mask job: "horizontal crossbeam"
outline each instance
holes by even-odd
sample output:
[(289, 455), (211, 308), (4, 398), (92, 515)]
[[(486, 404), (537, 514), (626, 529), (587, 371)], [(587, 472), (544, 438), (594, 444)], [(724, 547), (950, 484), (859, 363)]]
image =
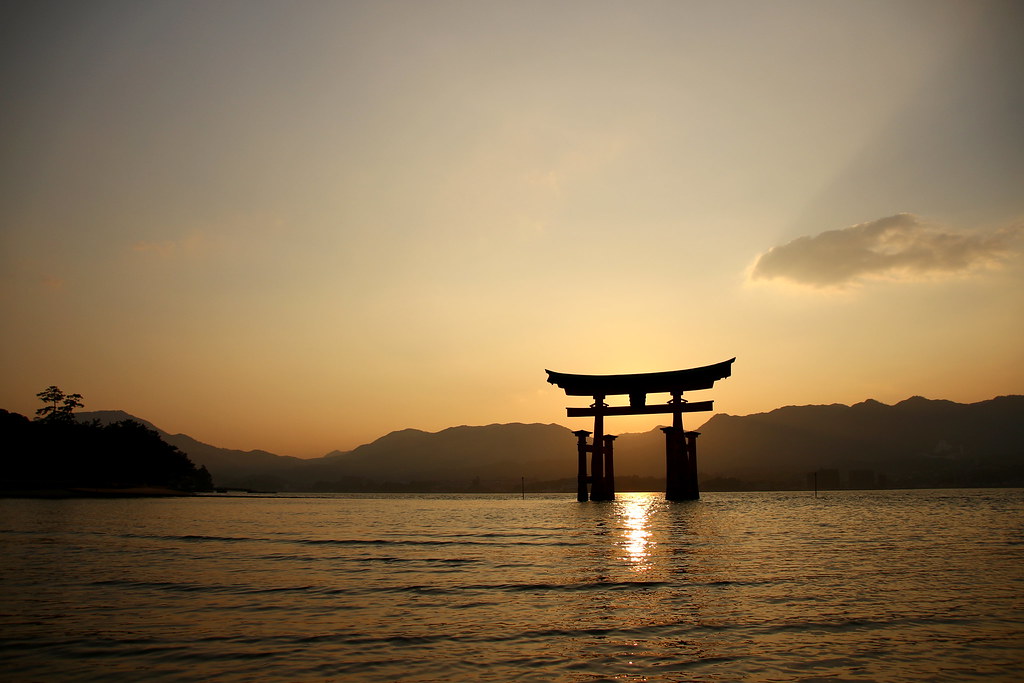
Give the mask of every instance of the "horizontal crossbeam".
[(709, 411), (713, 410), (713, 401), (701, 401), (676, 404), (653, 405), (647, 406), (606, 406), (598, 408), (594, 407), (581, 408), (567, 407), (567, 417), (581, 417), (601, 415), (608, 416), (655, 414), (666, 414)]

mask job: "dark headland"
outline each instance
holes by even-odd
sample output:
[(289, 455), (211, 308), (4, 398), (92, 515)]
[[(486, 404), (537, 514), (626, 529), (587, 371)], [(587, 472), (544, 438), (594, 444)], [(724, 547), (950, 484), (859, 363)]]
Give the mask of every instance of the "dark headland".
[(32, 421), (19, 414), (0, 409), (0, 440), (4, 444), (0, 475), (0, 495), (10, 497), (68, 498), (75, 497), (158, 497), (191, 495), (212, 489), (212, 479), (205, 467), (195, 465), (184, 452), (163, 440), (156, 430), (130, 419), (102, 423), (98, 420), (69, 419), (70, 412)]

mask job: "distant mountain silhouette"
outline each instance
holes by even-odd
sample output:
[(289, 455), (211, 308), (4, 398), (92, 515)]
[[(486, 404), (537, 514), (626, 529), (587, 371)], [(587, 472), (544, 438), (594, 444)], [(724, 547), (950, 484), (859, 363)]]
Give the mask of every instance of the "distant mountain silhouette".
[(289, 471), (305, 461), (296, 457), (278, 455), (262, 450), (246, 451), (216, 447), (199, 441), (185, 434), (171, 434), (145, 420), (121, 411), (89, 411), (76, 413), (76, 418), (81, 421), (99, 420), (102, 425), (128, 419), (135, 420), (156, 431), (164, 440), (187, 454), (193, 462), (205, 466), (210, 471), (216, 485), (220, 487), (234, 487), (267, 490), (295, 490), (287, 486), (287, 480), (279, 478), (282, 473)]
[(744, 479), (759, 479), (780, 485), (795, 484), (801, 473), (820, 468), (848, 470), (872, 470), (886, 475), (889, 485), (926, 486), (1024, 484), (1024, 396), (1007, 396), (972, 404), (965, 404), (914, 397), (891, 406), (872, 400), (852, 405), (789, 406), (766, 413), (744, 416), (716, 415), (703, 426), (703, 445), (715, 458), (705, 466)]
[(455, 473), (485, 470), (490, 477), (519, 477), (526, 471), (535, 471), (557, 476), (575, 475), (575, 464), (571, 456), (568, 463), (552, 461), (552, 454), (565, 452), (567, 432), (570, 446), (575, 440), (565, 427), (553, 424), (527, 424), (513, 423), (482, 426), (460, 426), (433, 433), (410, 429), (394, 432), (352, 451), (329, 456), (332, 464), (360, 476), (379, 476), (381, 472), (401, 473), (406, 478), (428, 479), (449, 478)]
[[(1024, 486), (1024, 396), (1007, 396), (968, 405), (915, 397), (890, 406), (871, 400), (853, 405), (790, 406), (749, 416), (716, 415), (703, 425), (699, 442), (701, 479), (706, 491), (715, 488), (805, 488), (809, 471), (829, 469), (843, 472), (843, 485), (864, 480), (865, 472), (872, 473), (871, 481), (889, 486)], [(267, 490), (516, 490), (522, 476), (534, 486), (552, 488), (573, 484), (576, 472), (575, 438), (568, 428), (553, 424), (515, 424), (453, 427), (434, 433), (411, 429), (397, 431), (347, 452), (334, 451), (323, 457), (306, 460), (259, 451), (228, 450), (205, 444), (183, 434), (171, 435), (156, 429), (166, 440), (209, 469), (217, 485)], [(664, 435), (656, 429), (646, 433), (622, 434), (615, 444), (617, 480), (652, 488), (664, 474)], [(82, 413), (80, 419), (120, 420), (131, 416), (117, 411)]]

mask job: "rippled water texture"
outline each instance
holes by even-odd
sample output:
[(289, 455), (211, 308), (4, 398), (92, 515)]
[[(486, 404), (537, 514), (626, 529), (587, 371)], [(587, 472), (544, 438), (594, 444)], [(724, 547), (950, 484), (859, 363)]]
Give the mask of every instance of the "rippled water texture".
[(700, 502), (668, 504), (655, 494), (621, 494), (615, 503), (576, 503), (571, 497), (211, 498), (155, 500), (0, 501), (0, 678), (7, 680), (481, 680), (590, 681), (1018, 680), (1024, 661), (1024, 493), (1020, 490), (830, 493), (816, 500), (808, 493), (706, 494)]

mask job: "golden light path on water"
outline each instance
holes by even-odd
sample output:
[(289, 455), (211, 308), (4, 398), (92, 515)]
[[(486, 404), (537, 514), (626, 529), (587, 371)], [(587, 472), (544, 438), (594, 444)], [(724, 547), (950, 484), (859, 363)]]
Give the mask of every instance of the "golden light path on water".
[(648, 494), (619, 494), (621, 499), (618, 503), (624, 538), (622, 545), (625, 559), (631, 563), (632, 570), (638, 573), (643, 573), (652, 568), (651, 555), (653, 543), (651, 539), (652, 533), (649, 527), (649, 520), (653, 505), (656, 499)]

